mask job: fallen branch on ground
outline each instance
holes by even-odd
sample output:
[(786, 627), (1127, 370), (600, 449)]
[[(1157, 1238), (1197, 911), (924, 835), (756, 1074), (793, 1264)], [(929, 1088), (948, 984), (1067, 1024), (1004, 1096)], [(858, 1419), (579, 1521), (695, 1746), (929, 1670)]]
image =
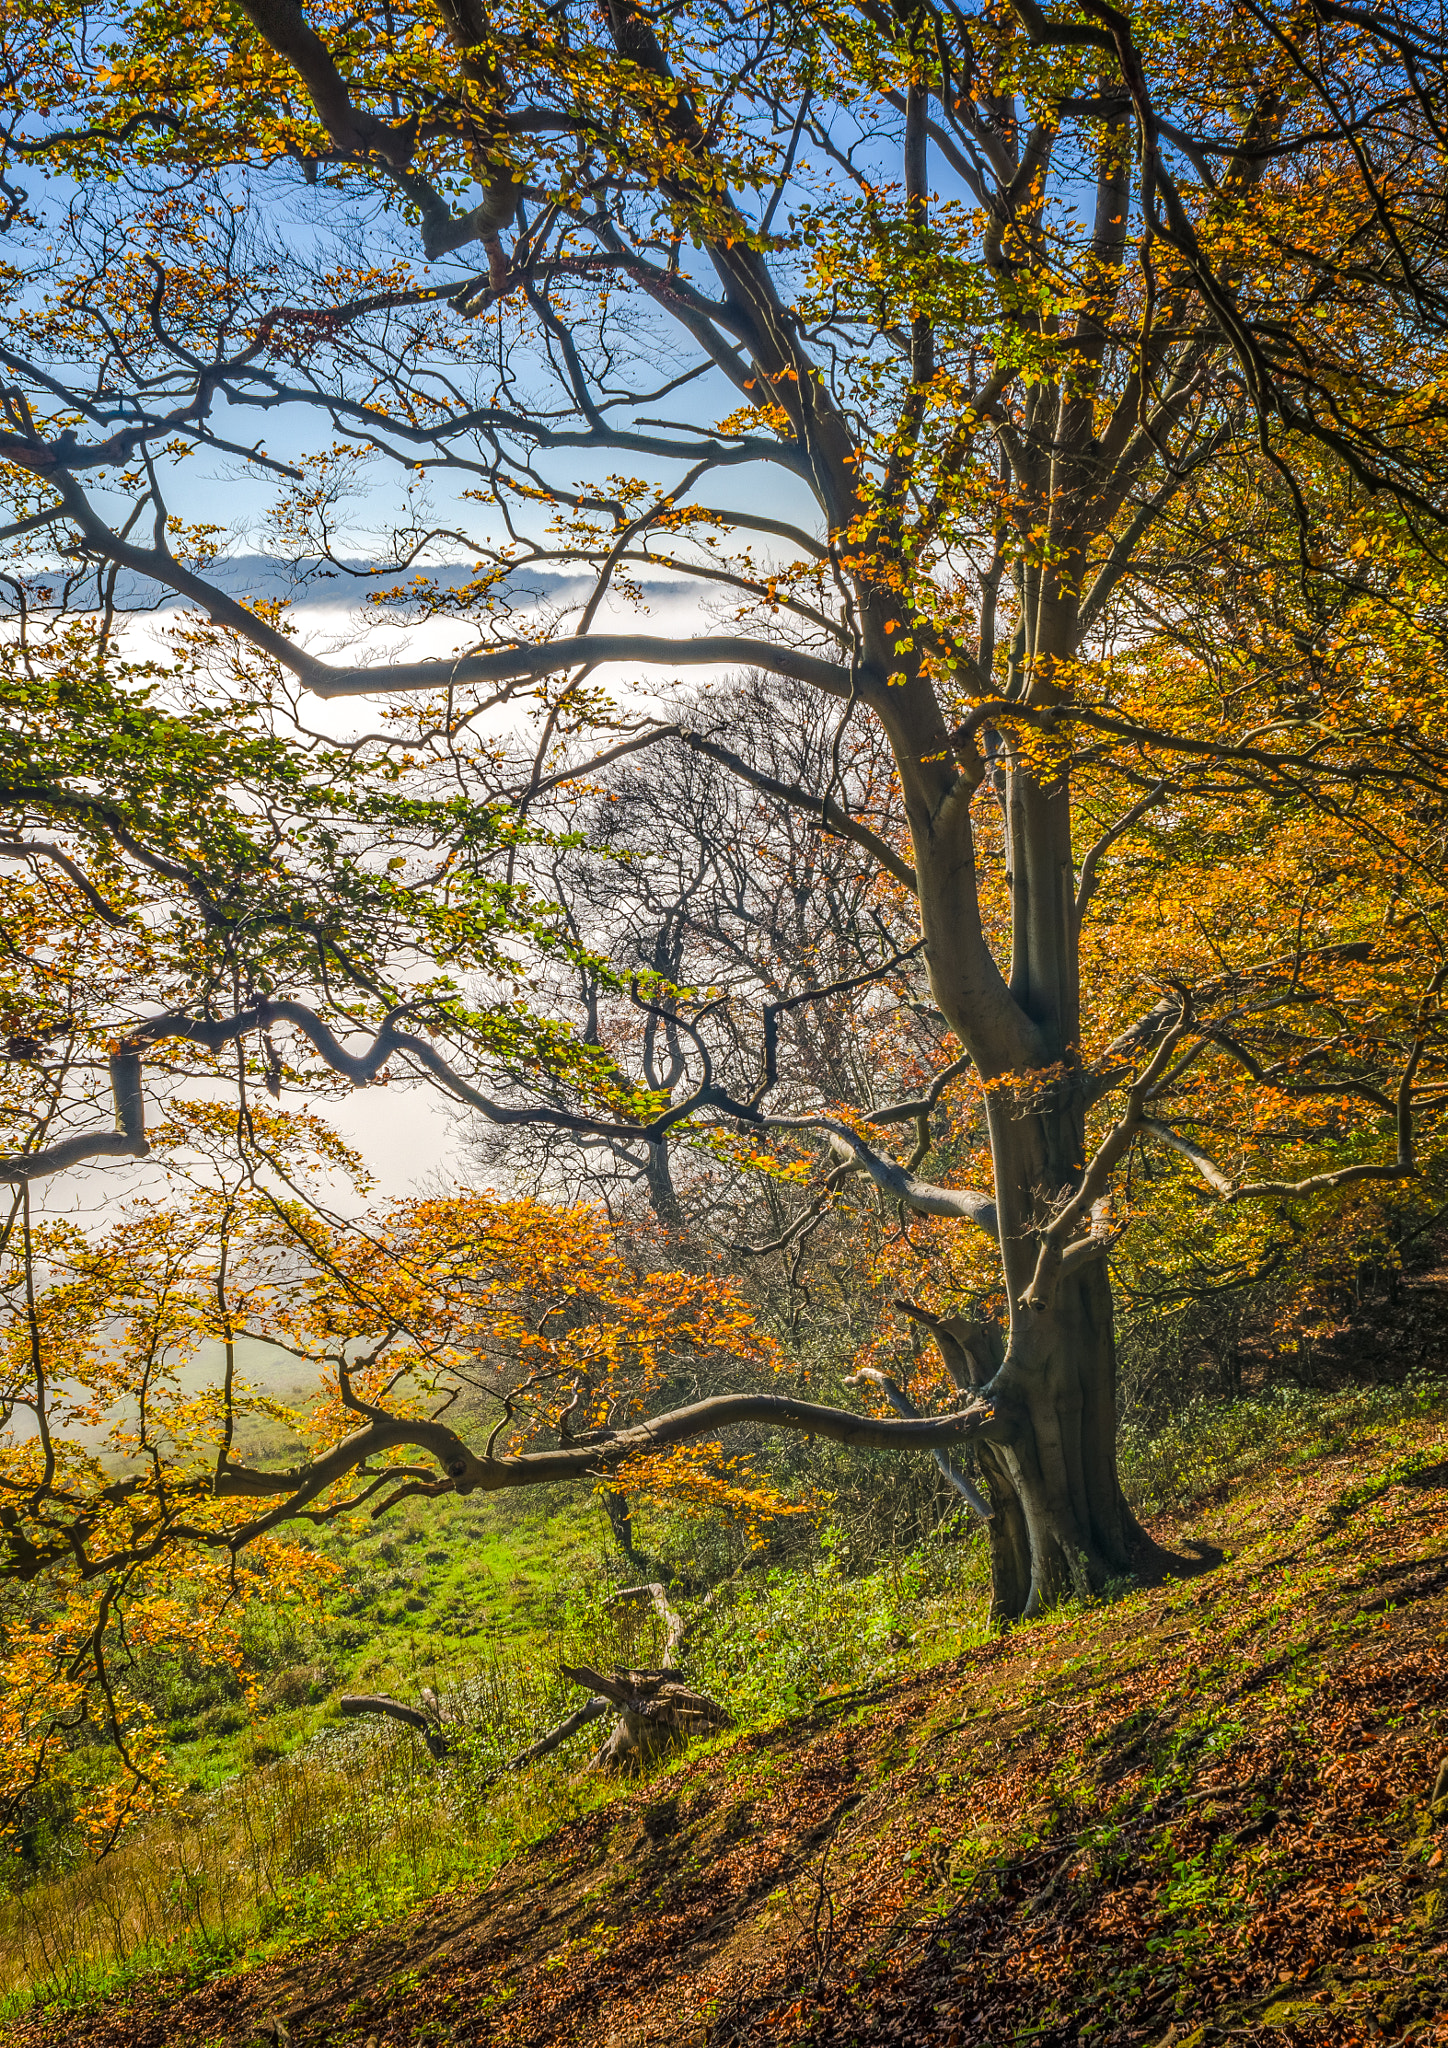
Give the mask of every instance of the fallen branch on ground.
[[(689, 1631), (681, 1616), (670, 1606), (664, 1585), (657, 1582), (621, 1589), (609, 1603), (649, 1600), (666, 1631), (661, 1667), (599, 1674), (586, 1667), (561, 1667), (565, 1677), (590, 1688), (590, 1698), (545, 1735), (499, 1768), (498, 1776), (520, 1769), (554, 1752), (584, 1726), (615, 1708), (620, 1710), (614, 1728), (587, 1768), (613, 1770), (646, 1763), (696, 1733), (715, 1733), (732, 1725), (732, 1718), (718, 1702), (689, 1688), (672, 1662), (681, 1653)], [(432, 1691), (424, 1690), (419, 1708), (383, 1695), (343, 1696), (338, 1709), (348, 1716), (379, 1714), (390, 1717), (421, 1733), (433, 1757), (441, 1762), (452, 1749), (444, 1712)]]

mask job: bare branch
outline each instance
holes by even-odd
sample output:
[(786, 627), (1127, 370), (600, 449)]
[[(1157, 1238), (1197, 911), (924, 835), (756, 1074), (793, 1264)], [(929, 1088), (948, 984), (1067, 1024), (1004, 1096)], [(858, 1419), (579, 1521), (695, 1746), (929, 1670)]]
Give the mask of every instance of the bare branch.
[(53, 481), (67, 512), (96, 552), (192, 600), (214, 621), (264, 652), (321, 698), (418, 691), (538, 679), (578, 666), (637, 662), (651, 667), (688, 666), (754, 667), (811, 685), (842, 699), (851, 695), (850, 669), (781, 643), (741, 636), (655, 637), (645, 634), (582, 634), (540, 643), (520, 643), (447, 660), (347, 669), (332, 668), (180, 562), (163, 546), (144, 547), (119, 537), (99, 518), (73, 479), (58, 475)]
[(1297, 1181), (1261, 1181), (1232, 1184), (1206, 1153), (1163, 1122), (1142, 1120), (1141, 1128), (1192, 1162), (1216, 1194), (1225, 1202), (1268, 1197), (1289, 1199), (1309, 1197), (1365, 1181), (1391, 1181), (1416, 1177), (1419, 1170), (1415, 1158), (1413, 1130), (1413, 1085), (1426, 1043), (1426, 1015), (1448, 979), (1448, 965), (1437, 969), (1419, 1004), (1416, 1034), (1396, 1092), (1394, 1107), (1397, 1157), (1391, 1162), (1368, 1162), (1309, 1176)]
[(861, 1121), (872, 1124), (881, 1124), (912, 1121), (931, 1114), (948, 1084), (968, 1068), (972, 1062), (969, 1054), (964, 1054), (936, 1075), (926, 1095), (886, 1106), (863, 1115)]
[(514, 786), (513, 794), (518, 798), (536, 799), (556, 788), (580, 782), (618, 761), (650, 747), (666, 739), (680, 736), (681, 728), (673, 723), (651, 727), (622, 741), (587, 760), (531, 783), (524, 790)]
[[(938, 1448), (932, 1454), (936, 1465), (979, 1518), (987, 1522), (993, 1518), (990, 1506), (966, 1475), (960, 1472), (944, 1451)], [(864, 1368), (845, 1383), (857, 1383), (863, 1380), (877, 1385), (895, 1411), (906, 1419), (917, 1419), (918, 1411), (905, 1393), (892, 1378), (876, 1368)]]
[(1075, 902), (1075, 914), (1079, 925), (1095, 891), (1099, 865), (1106, 852), (1163, 798), (1169, 787), (1164, 778), (1131, 806), (1096, 840), (1083, 859)]
[(348, 1716), (380, 1714), (394, 1719), (422, 1734), (431, 1754), (440, 1759), (448, 1753), (449, 1744), (436, 1719), (423, 1710), (409, 1706), (388, 1696), (376, 1695), (355, 1696), (345, 1695), (338, 1700), (338, 1712)]
[(1188, 1159), (1224, 1203), (1266, 1197), (1305, 1198), (1364, 1181), (1412, 1179), (1418, 1173), (1413, 1144), (1411, 1085), (1423, 1048), (1421, 1040), (1416, 1043), (1399, 1087), (1395, 1109), (1397, 1147), (1395, 1161), (1364, 1163), (1306, 1177), (1297, 1181), (1256, 1181), (1233, 1184), (1204, 1151), (1163, 1122), (1144, 1120), (1142, 1130)]
[(116, 1115), (116, 1129), (108, 1133), (80, 1134), (34, 1152), (0, 1159), (0, 1183), (20, 1184), (61, 1171), (91, 1158), (143, 1158), (150, 1150), (144, 1131), (144, 1105), (141, 1091), (140, 1060), (132, 1052), (113, 1055), (109, 1064)]
[(1217, 1194), (1225, 1200), (1234, 1199), (1236, 1191), (1230, 1180), (1203, 1150), (1165, 1124), (1154, 1120), (1143, 1120), (1141, 1128), (1144, 1134), (1151, 1136), (1188, 1159)]
[(687, 1634), (687, 1627), (681, 1616), (669, 1605), (665, 1588), (661, 1583), (653, 1582), (621, 1589), (610, 1598), (608, 1605), (615, 1605), (622, 1602), (650, 1602), (665, 1632), (665, 1641), (661, 1663), (663, 1667), (671, 1666), (679, 1653)]
[(137, 1048), (176, 1038), (215, 1050), (254, 1030), (268, 1030), (278, 1022), (290, 1023), (302, 1031), (331, 1068), (360, 1087), (372, 1082), (394, 1054), (404, 1052), (441, 1083), (448, 1093), (502, 1125), (544, 1124), (586, 1135), (654, 1141), (702, 1108), (719, 1108), (729, 1115), (751, 1120), (751, 1108), (706, 1085), (646, 1123), (596, 1118), (545, 1105), (522, 1107), (500, 1104), (469, 1083), (428, 1041), (397, 1026), (397, 1010), (385, 1017), (365, 1054), (350, 1054), (314, 1010), (297, 1001), (264, 998), (230, 1018), (212, 1021), (170, 1016), (149, 1020), (130, 1035), (129, 1045)]
[(504, 1772), (516, 1772), (554, 1752), (584, 1726), (614, 1711), (614, 1703), (601, 1695), (594, 1695), (547, 1734), (511, 1759), (503, 1767)]
[(809, 1003), (852, 992), (877, 981), (896, 970), (922, 950), (926, 941), (921, 938), (879, 966), (804, 991), (766, 1006), (763, 1026), (764, 1060), (763, 1078), (751, 1101), (757, 1104), (774, 1088), (777, 1079), (778, 1023), (781, 1015)]
[(840, 809), (830, 797), (784, 782), (755, 768), (731, 750), (699, 734), (683, 731), (678, 737), (694, 751), (715, 760), (754, 787), (788, 805), (814, 817), (826, 833), (851, 841), (871, 853), (877, 863), (914, 894), (918, 888), (914, 869), (878, 834)]
[(951, 1189), (919, 1180), (913, 1172), (875, 1152), (850, 1127), (825, 1116), (761, 1119), (764, 1128), (788, 1130), (820, 1129), (828, 1134), (831, 1150), (839, 1160), (866, 1174), (878, 1188), (916, 1213), (970, 1221), (995, 1236), (999, 1231), (995, 1201), (978, 1191)]

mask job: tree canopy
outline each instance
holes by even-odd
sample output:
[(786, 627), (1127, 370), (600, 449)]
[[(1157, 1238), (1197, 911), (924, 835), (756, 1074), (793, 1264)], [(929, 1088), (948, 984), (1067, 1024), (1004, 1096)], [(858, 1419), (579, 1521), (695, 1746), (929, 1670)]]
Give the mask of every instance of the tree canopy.
[[(442, 1489), (591, 1474), (748, 1417), (854, 1443), (976, 1448), (1003, 1618), (1128, 1570), (1144, 1541), (1118, 1487), (1112, 1285), (1168, 1234), (1179, 1268), (1250, 1269), (1293, 1232), (1382, 1230), (1382, 1194), (1432, 1180), (1444, 1094), (1442, 1043), (1445, 40), (1414, 4), (988, 5), (423, 5), (374, 10), (263, 0), (201, 8), (74, 4), (2, 10), (8, 591), (5, 853), (16, 862), (9, 1030), (20, 1325), (14, 1412), (48, 1401), (29, 1186), (52, 1167), (144, 1149), (143, 1088), (226, 1073), (237, 1189), (263, 1184), (290, 1248), (346, 1292), (355, 1239), (307, 1213), (257, 1091), (423, 1076), (508, 1137), (507, 1169), (607, 1197), (635, 1176), (676, 1245), (690, 1214), (774, 1225), (743, 1248), (798, 1263), (807, 1234), (872, 1190), (877, 1220), (853, 1242), (867, 1291), (903, 1286), (935, 1345), (943, 1414), (872, 1364), (885, 1417), (754, 1388), (669, 1407), (644, 1369), (638, 1419), (577, 1444), (546, 1405), (503, 1457), (406, 1407), (389, 1375), (362, 1395), (338, 1351), (327, 1441), (292, 1474), (241, 1473), (213, 1405), (202, 1547), (262, 1536), (393, 1456)], [(12, 1556), (70, 1544), (106, 1488), (66, 1505), (50, 1452), (26, 1442), (5, 1480)], [(680, 1297), (736, 1312), (691, 1249)], [(424, 1208), (354, 1236), (362, 1249), (434, 1228)], [(93, 1097), (104, 1048), (120, 1129), (98, 1133)], [(327, 646), (317, 593), (352, 606), (354, 632)], [(358, 1343), (391, 1324), (349, 1293)], [(408, 1314), (446, 1331), (451, 1310), (420, 1294)]]

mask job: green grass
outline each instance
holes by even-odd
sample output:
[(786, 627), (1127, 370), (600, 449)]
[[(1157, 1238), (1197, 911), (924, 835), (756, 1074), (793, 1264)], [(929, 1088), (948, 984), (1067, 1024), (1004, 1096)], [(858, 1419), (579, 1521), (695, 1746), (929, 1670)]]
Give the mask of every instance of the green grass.
[[(173, 1813), (141, 1827), (98, 1867), (57, 1852), (47, 1868), (0, 1900), (0, 2015), (13, 2015), (37, 1997), (79, 2002), (153, 1971), (194, 1974), (397, 1917), (410, 1904), (464, 1878), (480, 1877), (570, 1816), (615, 1796), (606, 1780), (578, 1778), (590, 1734), (548, 1766), (500, 1779), (499, 1765), (580, 1701), (558, 1664), (654, 1662), (651, 1620), (608, 1605), (609, 1591), (630, 1575), (593, 1500), (565, 1491), (457, 1504), (415, 1502), (394, 1522), (333, 1528), (317, 1540), (344, 1568), (320, 1607), (258, 1606), (248, 1620), (247, 1660), (260, 1691), (253, 1711), (211, 1673), (166, 1666), (151, 1673), (184, 1792)], [(845, 1576), (841, 1541), (825, 1528), (817, 1553), (802, 1564), (743, 1570), (719, 1594), (691, 1640), (689, 1673), (748, 1729), (774, 1726), (826, 1696), (861, 1692), (950, 1658), (985, 1636), (988, 1588), (984, 1542), (954, 1515), (924, 1545), (860, 1578)], [(1124, 1432), (1123, 1479), (1141, 1510), (1190, 1510), (1258, 1475), (1385, 1439), (1443, 1403), (1439, 1385), (1322, 1396), (1293, 1393), (1187, 1410), (1150, 1441)], [(468, 1732), (441, 1769), (395, 1724), (340, 1722), (335, 1702), (342, 1690), (380, 1690), (413, 1699), (424, 1682), (463, 1706)], [(656, 1515), (637, 1531), (642, 1548), (689, 1569), (699, 1564), (699, 1532)], [(717, 1532), (705, 1532), (704, 1551), (728, 1553)], [(1198, 1878), (1181, 1872), (1183, 1901)]]
[[(613, 1780), (577, 1776), (600, 1732), (590, 1729), (548, 1766), (499, 1777), (503, 1761), (582, 1700), (557, 1669), (561, 1661), (626, 1664), (656, 1657), (650, 1617), (606, 1604), (620, 1566), (561, 1577), (546, 1506), (490, 1532), (491, 1577), (476, 1571), (478, 1630), (464, 1641), (435, 1630), (395, 1640), (396, 1623), (375, 1623), (351, 1660), (355, 1680), (413, 1697), (424, 1677), (464, 1712), (467, 1725), (440, 1769), (413, 1735), (384, 1720), (338, 1724), (331, 1702), (341, 1678), (321, 1701), (294, 1708), (264, 1706), (251, 1724), (206, 1742), (221, 1782), (197, 1785), (172, 1814), (140, 1827), (99, 1866), (77, 1859), (0, 1902), (0, 2018), (12, 2017), (37, 1996), (75, 2005), (157, 1970), (193, 1978), (230, 1963), (396, 1918), (410, 1904), (464, 1878), (484, 1877), (521, 1846), (617, 1793)], [(708, 1610), (690, 1647), (690, 1675), (745, 1727), (775, 1724), (820, 1697), (873, 1686), (955, 1652), (985, 1634), (988, 1590), (984, 1548), (953, 1519), (926, 1546), (862, 1579), (846, 1579), (828, 1548), (814, 1568), (744, 1572)], [(513, 1566), (530, 1555), (550, 1576), (526, 1584)], [(276, 1623), (283, 1649), (296, 1648), (290, 1611)], [(587, 1563), (588, 1523), (580, 1517), (574, 1558)], [(236, 1709), (209, 1710), (214, 1728)], [(311, 1622), (320, 1637), (334, 1616)]]
[(213, 1791), (238, 1772), (294, 1754), (337, 1721), (336, 1698), (347, 1691), (390, 1691), (412, 1699), (426, 1682), (442, 1690), (459, 1671), (495, 1664), (499, 1656), (557, 1661), (557, 1642), (574, 1631), (568, 1617), (582, 1589), (609, 1575), (607, 1520), (589, 1497), (561, 1489), (525, 1498), (449, 1504), (422, 1501), (379, 1526), (360, 1516), (316, 1532), (314, 1547), (342, 1569), (318, 1605), (256, 1603), (244, 1626), (245, 1660), (260, 1693), (249, 1711), (240, 1686), (224, 1671), (171, 1662), (148, 1673), (150, 1692), (167, 1728), (169, 1753), (181, 1784), (192, 1795)]

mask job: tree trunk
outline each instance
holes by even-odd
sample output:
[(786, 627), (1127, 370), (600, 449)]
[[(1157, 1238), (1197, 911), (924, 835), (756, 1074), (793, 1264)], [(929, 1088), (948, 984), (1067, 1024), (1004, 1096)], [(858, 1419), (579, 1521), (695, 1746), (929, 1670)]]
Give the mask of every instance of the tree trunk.
[(939, 1318), (911, 1309), (934, 1333), (947, 1369), (961, 1390), (987, 1390), (998, 1406), (999, 1434), (977, 1442), (976, 1451), (991, 1507), (992, 1620), (1001, 1623), (1036, 1614), (1056, 1600), (1093, 1593), (1127, 1570), (1146, 1539), (1120, 1491), (1116, 1467), (1116, 1394), (1110, 1287), (1104, 1268), (1095, 1264), (1063, 1290), (1058, 1310), (1047, 1319), (1032, 1319), (1009, 1338), (996, 1326), (959, 1317)]
[[(1111, 1293), (1104, 1255), (1056, 1277), (1043, 1296), (1034, 1281), (1044, 1229), (1056, 1208), (1079, 1188), (1087, 1160), (1071, 805), (1065, 776), (1044, 787), (1013, 764), (1003, 791), (1014, 934), (1008, 984), (1003, 984), (983, 942), (975, 883), (976, 851), (967, 806), (942, 805), (911, 820), (932, 985), (943, 1014), (970, 1055), (985, 1087), (1003, 1277), (1009, 1306), (1009, 1335), (967, 1346), (952, 1368), (995, 1401), (997, 1422), (978, 1449), (991, 1503), (993, 1614), (999, 1622), (1034, 1614), (1055, 1600), (1097, 1591), (1128, 1568), (1144, 1537), (1121, 1492), (1116, 1465), (1116, 1368)], [(1050, 696), (1038, 673), (1034, 694)]]
[(673, 1182), (670, 1153), (667, 1143), (660, 1142), (648, 1145), (644, 1174), (650, 1204), (661, 1225), (672, 1235), (682, 1238), (687, 1234), (687, 1219)]
[(1142, 1533), (1120, 1491), (1116, 1463), (1116, 1396), (1110, 1286), (1102, 1264), (1063, 1285), (1054, 1309), (1036, 1324), (1013, 1333), (1004, 1365), (989, 1387), (1006, 1428), (1002, 1439), (980, 1447), (993, 1513), (991, 1536), (993, 1615), (998, 1621), (1031, 1615), (1061, 1598), (1089, 1595), (1128, 1570)]
[[(1035, 1614), (1054, 1601), (1095, 1592), (1127, 1571), (1143, 1535), (1121, 1492), (1116, 1463), (1117, 1405), (1113, 1304), (1105, 1256), (1059, 1278), (1044, 1309), (1029, 1305), (1041, 1229), (1057, 1199), (1081, 1180), (1086, 1148), (1082, 1095), (1073, 1068), (1074, 1045), (1066, 1047), (1046, 1086), (1067, 1098), (1023, 1112), (1017, 1087), (998, 1090), (990, 1115), (1003, 1267), (1010, 1304), (1010, 1334), (1000, 1366), (983, 1386), (997, 1407), (999, 1431), (981, 1452), (993, 1510), (991, 1537), (994, 1618), (1001, 1621)], [(1058, 987), (1074, 990), (1074, 948)]]
[(643, 1564), (635, 1548), (630, 1502), (627, 1494), (617, 1487), (607, 1486), (602, 1489), (603, 1503), (612, 1533), (620, 1549), (631, 1565), (637, 1566)]

